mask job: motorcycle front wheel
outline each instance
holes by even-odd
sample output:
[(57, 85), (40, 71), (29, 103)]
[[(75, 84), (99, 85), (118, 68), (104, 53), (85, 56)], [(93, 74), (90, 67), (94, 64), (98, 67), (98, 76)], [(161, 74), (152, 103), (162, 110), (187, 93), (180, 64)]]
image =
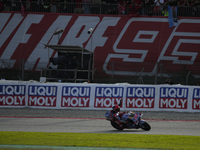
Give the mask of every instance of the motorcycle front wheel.
[(146, 131), (148, 131), (152, 128), (151, 127), (147, 122), (144, 122), (141, 126), (142, 129)]
[(123, 129), (119, 127), (119, 126), (116, 122), (112, 121), (111, 120), (111, 125), (116, 129), (122, 131), (120, 130), (124, 130)]

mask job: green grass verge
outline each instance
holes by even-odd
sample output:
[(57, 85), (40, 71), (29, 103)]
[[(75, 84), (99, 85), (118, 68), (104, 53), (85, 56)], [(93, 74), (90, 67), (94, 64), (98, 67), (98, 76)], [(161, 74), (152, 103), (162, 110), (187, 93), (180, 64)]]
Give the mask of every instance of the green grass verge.
[(180, 149), (182, 150), (186, 149), (191, 150), (195, 150), (200, 149), (199, 144), (200, 136), (190, 136), (168, 135), (150, 135), (128, 134), (120, 134), (98, 133), (65, 133), (31, 132), (8, 132), (0, 131), (0, 145), (34, 145), (57, 146), (67, 146), (90, 147), (107, 147), (130, 148), (138, 148), (161, 149), (171, 149), (176, 150)]

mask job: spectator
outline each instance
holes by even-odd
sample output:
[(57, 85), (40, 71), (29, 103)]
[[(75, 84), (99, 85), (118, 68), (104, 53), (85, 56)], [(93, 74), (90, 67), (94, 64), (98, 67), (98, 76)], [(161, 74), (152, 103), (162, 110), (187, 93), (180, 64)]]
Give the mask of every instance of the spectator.
[(114, 14), (112, 15), (118, 14), (118, 12), (116, 8), (115, 7), (111, 7), (107, 10), (106, 14)]
[(111, 7), (112, 1), (113, 0), (106, 0), (106, 6), (105, 13), (107, 14), (111, 14), (111, 9), (112, 5)]
[(169, 3), (170, 6), (177, 6), (178, 0), (170, 0)]
[(200, 86), (200, 80), (198, 80), (197, 86)]
[(141, 15), (144, 15), (145, 13), (145, 0), (141, 0)]
[(112, 14), (118, 15), (119, 14), (118, 11), (117, 7), (118, 5), (118, 0), (115, 0), (111, 3), (113, 4), (112, 9)]
[(67, 13), (67, 2), (68, 1), (64, 0), (63, 4), (61, 4), (61, 12), (63, 13)]
[(137, 5), (135, 0), (131, 0), (131, 2), (129, 6), (129, 15), (133, 16), (137, 16), (138, 14), (138, 13), (135, 6)]
[(4, 6), (5, 10), (4, 8), (5, 11), (10, 11), (11, 9), (11, 0), (4, 0)]
[(126, 0), (126, 4), (125, 13), (127, 16), (129, 13), (129, 8), (131, 7), (129, 7), (131, 4), (131, 0)]
[(168, 17), (168, 8), (165, 6), (163, 11), (162, 12), (163, 16)]
[(154, 1), (154, 5), (157, 5), (155, 6), (154, 7), (154, 13), (155, 15), (159, 15), (161, 13), (159, 12), (163, 10), (161, 9), (163, 9), (161, 5), (164, 5), (164, 0), (156, 0)]
[(75, 5), (75, 0), (67, 0), (67, 13), (74, 13)]
[(25, 2), (25, 6), (24, 6), (26, 11), (30, 11), (31, 9), (31, 1), (33, 0), (26, 0)]
[(11, 11), (15, 11), (16, 9), (16, 5), (15, 0), (11, 0)]
[(117, 7), (118, 1), (116, 0), (108, 0), (107, 3), (107, 9), (106, 14), (118, 14)]
[(91, 9), (91, 13), (94, 14), (100, 14), (100, 12), (101, 0), (92, 0), (92, 4), (93, 4)]
[(117, 3), (121, 5), (122, 5), (124, 0), (118, 0)]
[(197, 0), (199, 1), (195, 3), (197, 3), (197, 12), (198, 12), (197, 16), (200, 17), (200, 0)]
[(140, 13), (141, 15), (141, 11), (143, 3), (142, 0), (135, 0), (135, 8), (139, 15)]
[(82, 1), (83, 0), (75, 0), (76, 5), (75, 6), (74, 13), (81, 14), (82, 12), (82, 3), (81, 5)]
[[(37, 11), (39, 12), (43, 12), (44, 10), (43, 11), (44, 7), (44, 3), (43, 0), (38, 0), (37, 3)], [(28, 1), (29, 0), (27, 0), (27, 1)]]
[(192, 16), (198, 16), (198, 11), (199, 1), (197, 0), (191, 0), (191, 6), (192, 12)]
[[(185, 16), (191, 16), (191, 4), (190, 0), (185, 0), (185, 2), (184, 6), (187, 6), (185, 7), (186, 11)], [(178, 4), (178, 3), (177, 2), (177, 4)]]
[(69, 62), (71, 70), (72, 69), (79, 69), (79, 60), (75, 57), (77, 56), (73, 56), (70, 62)]
[(101, 0), (100, 7), (101, 12), (99, 13), (103, 14), (106, 14), (107, 10), (107, 0)]
[[(142, 7), (146, 7), (145, 8), (144, 12), (148, 12), (148, 16), (152, 16), (153, 14), (153, 6), (150, 5), (154, 5), (154, 0), (145, 0), (144, 2), (144, 6)], [(147, 10), (146, 11), (146, 9), (147, 9)]]
[(56, 4), (56, 0), (51, 0), (51, 5), (50, 3), (51, 9), (50, 7), (51, 13), (56, 13), (57, 11)]
[(3, 10), (3, 0), (0, 0), (0, 12), (4, 11)]
[(167, 77), (166, 82), (165, 80), (165, 84), (173, 85), (175, 83), (172, 82), (170, 77)]
[(164, 4), (162, 4), (166, 7), (169, 7), (166, 5), (169, 5), (169, 0), (164, 0)]
[(179, 16), (185, 16), (186, 14), (186, 8), (184, 7), (186, 2), (186, 0), (179, 0), (178, 4), (177, 2), (178, 9), (178, 13), (177, 11), (178, 15)]
[(148, 6), (154, 5), (154, 0), (145, 0), (145, 4), (143, 5)]
[(43, 9), (44, 12), (50, 12), (50, 5), (49, 0), (45, 0), (44, 2)]
[(90, 10), (91, 2), (90, 0), (82, 0), (84, 12), (84, 14), (90, 14)]
[(126, 0), (124, 0), (122, 4), (120, 2), (118, 5), (118, 11), (120, 15), (124, 15), (125, 13), (126, 4)]
[(61, 13), (62, 11), (62, 7), (61, 9), (63, 0), (57, 0), (56, 3), (57, 9), (57, 13)]

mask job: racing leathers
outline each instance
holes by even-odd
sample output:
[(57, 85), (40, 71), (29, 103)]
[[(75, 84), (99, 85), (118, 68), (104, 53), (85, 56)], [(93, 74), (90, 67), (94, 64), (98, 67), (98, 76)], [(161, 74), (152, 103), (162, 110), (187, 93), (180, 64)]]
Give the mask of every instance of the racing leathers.
[(110, 116), (113, 120), (114, 121), (118, 124), (120, 128), (125, 128), (123, 126), (125, 122), (125, 121), (120, 118), (122, 114), (118, 113), (120, 112), (120, 106), (122, 105), (122, 101), (121, 99), (119, 104), (112, 107), (113, 110), (110, 111)]

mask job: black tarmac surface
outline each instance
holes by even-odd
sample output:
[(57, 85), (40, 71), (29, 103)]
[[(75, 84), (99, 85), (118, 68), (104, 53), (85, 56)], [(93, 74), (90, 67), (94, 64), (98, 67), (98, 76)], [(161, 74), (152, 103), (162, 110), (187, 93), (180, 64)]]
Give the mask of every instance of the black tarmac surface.
[[(106, 111), (107, 110), (85, 110), (65, 109), (50, 109), (22, 108), (0, 108), (0, 117), (51, 117), (77, 118), (105, 118), (104, 115)], [(168, 120), (199, 120), (200, 122), (200, 112), (194, 112), (196, 113), (188, 112), (169, 112), (165, 111), (161, 112), (153, 111), (141, 111), (143, 114), (143, 119)]]

